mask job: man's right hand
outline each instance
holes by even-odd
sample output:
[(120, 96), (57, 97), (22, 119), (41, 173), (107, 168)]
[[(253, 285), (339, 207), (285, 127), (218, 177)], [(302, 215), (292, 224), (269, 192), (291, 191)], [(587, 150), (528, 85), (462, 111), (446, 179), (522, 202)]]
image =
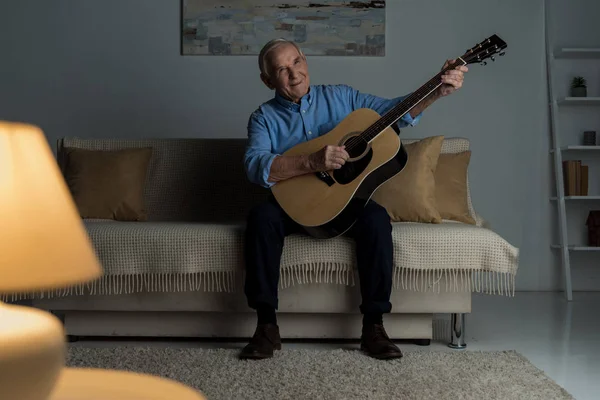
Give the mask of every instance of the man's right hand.
[(297, 176), (309, 173), (327, 171), (341, 168), (349, 158), (344, 146), (335, 146), (329, 145), (316, 152), (309, 155), (291, 156), (276, 156), (272, 163), (268, 179), (269, 182), (277, 182)]
[(348, 159), (349, 155), (346, 151), (344, 146), (339, 146), (327, 145), (320, 150), (310, 155), (309, 156), (309, 161), (311, 168), (316, 172), (326, 171), (334, 169), (340, 169)]

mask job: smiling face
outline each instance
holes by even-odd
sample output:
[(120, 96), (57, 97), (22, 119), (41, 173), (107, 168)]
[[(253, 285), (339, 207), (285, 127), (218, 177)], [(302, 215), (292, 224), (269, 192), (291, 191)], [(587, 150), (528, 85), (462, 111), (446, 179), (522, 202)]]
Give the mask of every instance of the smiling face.
[(283, 43), (272, 50), (267, 54), (266, 65), (266, 74), (261, 74), (261, 78), (268, 87), (275, 90), (281, 95), (291, 101), (298, 103), (302, 97), (308, 93), (310, 82), (307, 63), (305, 58), (292, 43)]

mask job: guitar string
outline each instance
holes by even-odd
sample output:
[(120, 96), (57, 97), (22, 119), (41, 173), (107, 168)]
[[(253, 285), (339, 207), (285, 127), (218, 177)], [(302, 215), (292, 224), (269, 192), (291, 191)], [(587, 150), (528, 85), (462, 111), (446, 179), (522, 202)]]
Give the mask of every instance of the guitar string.
[(387, 113), (371, 126), (362, 133), (370, 139), (372, 135), (384, 127), (392, 124), (396, 120), (400, 119), (408, 110), (416, 105), (417, 100), (422, 101), (425, 97), (425, 95), (441, 85), (441, 78), (443, 74), (453, 68), (458, 64), (450, 66), (439, 72), (427, 82)]
[[(456, 62), (442, 70), (431, 79), (410, 95), (400, 103), (357, 136), (350, 138), (347, 143), (346, 148), (348, 150), (354, 149), (365, 141), (368, 142), (381, 133), (383, 129), (391, 125), (407, 113), (411, 109), (433, 91), (443, 84), (439, 81), (442, 75), (446, 72), (460, 65), (465, 65), (469, 63), (464, 60), (474, 57), (472, 55), (468, 56), (466, 52), (461, 58), (465, 63)], [(416, 100), (415, 104), (411, 104)]]
[[(363, 143), (363, 140), (368, 142), (374, 134), (378, 135), (383, 129), (385, 127), (390, 125), (403, 116), (407, 111), (403, 109), (409, 109), (417, 105), (412, 103), (422, 97), (421, 101), (424, 99), (426, 94), (434, 90), (436, 86), (441, 86), (441, 82), (437, 83), (433, 83), (439, 79), (441, 79), (442, 74), (459, 64), (455, 64), (441, 71), (426, 83), (389, 111), (376, 122), (370, 126), (357, 136), (350, 138), (347, 143), (346, 148), (348, 150), (354, 149), (358, 145)], [(391, 119), (391, 123), (387, 121)], [(411, 104), (409, 108), (408, 104)]]
[(420, 101), (425, 98), (425, 95), (435, 89), (436, 86), (440, 86), (441, 82), (436, 81), (441, 78), (442, 74), (458, 65), (454, 64), (441, 71), (391, 110), (364, 131), (357, 137), (350, 138), (352, 141), (347, 148), (353, 149), (364, 141), (369, 141), (383, 130), (387, 126), (391, 125), (395, 121), (403, 116), (408, 110), (416, 105), (418, 100)]

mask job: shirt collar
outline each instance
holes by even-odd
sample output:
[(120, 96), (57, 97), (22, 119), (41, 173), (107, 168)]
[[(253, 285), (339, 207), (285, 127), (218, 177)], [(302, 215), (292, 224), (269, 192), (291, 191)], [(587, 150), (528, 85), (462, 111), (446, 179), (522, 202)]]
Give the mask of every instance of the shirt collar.
[(278, 103), (289, 110), (298, 111), (300, 110), (300, 108), (312, 103), (312, 98), (314, 93), (314, 89), (310, 85), (309, 91), (306, 95), (301, 98), (300, 104), (298, 104), (288, 100), (277, 92), (275, 94), (275, 98)]

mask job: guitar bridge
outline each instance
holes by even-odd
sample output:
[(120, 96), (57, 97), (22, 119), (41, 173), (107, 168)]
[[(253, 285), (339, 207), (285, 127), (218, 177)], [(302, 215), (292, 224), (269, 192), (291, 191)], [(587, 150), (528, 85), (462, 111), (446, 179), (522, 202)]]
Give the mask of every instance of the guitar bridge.
[(328, 172), (323, 171), (321, 172), (317, 172), (316, 175), (319, 179), (326, 183), (329, 186), (333, 186), (331, 185), (335, 184), (335, 181)]

